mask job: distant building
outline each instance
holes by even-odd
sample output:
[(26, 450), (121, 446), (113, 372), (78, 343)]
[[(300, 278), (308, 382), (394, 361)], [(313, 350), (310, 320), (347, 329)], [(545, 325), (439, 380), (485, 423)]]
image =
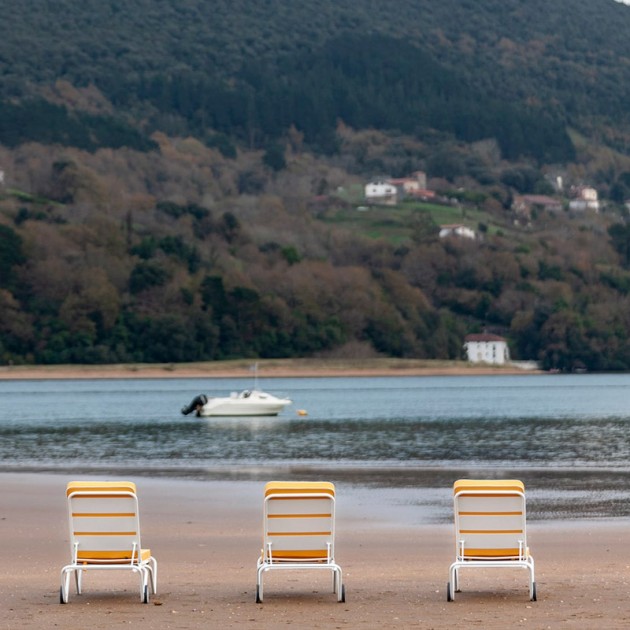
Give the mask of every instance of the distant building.
[(388, 180), (377, 180), (367, 184), (365, 187), (365, 199), (368, 204), (389, 205), (396, 205), (398, 198), (398, 191), (395, 185), (391, 184)]
[(509, 350), (506, 339), (497, 335), (485, 333), (479, 334), (470, 334), (466, 336), (464, 345), (467, 355), (468, 361), (474, 363), (484, 363), (498, 365), (504, 365), (510, 361)]
[(571, 190), (574, 198), (569, 201), (569, 210), (580, 211), (591, 210), (598, 212), (600, 207), (597, 190), (593, 188), (585, 186), (581, 186)]
[(417, 189), (419, 190), (414, 190), (408, 193), (408, 196), (418, 200), (427, 201), (431, 200), (436, 198), (436, 192), (426, 189)]
[(365, 199), (368, 204), (383, 205), (395, 205), (400, 201), (408, 197), (424, 200), (432, 198), (435, 193), (426, 189), (426, 174), (422, 171), (416, 171), (410, 177), (400, 178), (389, 178), (385, 177), (374, 180), (365, 186)]
[(518, 217), (522, 219), (531, 220), (533, 210), (541, 210), (549, 212), (559, 212), (563, 210), (563, 205), (561, 201), (552, 197), (545, 195), (535, 195), (519, 195), (515, 196), (512, 205), (512, 209)]
[(452, 236), (461, 238), (476, 239), (476, 234), (474, 230), (462, 224), (451, 224), (447, 225), (440, 225), (439, 238), (446, 238)]
[(397, 187), (397, 188), (403, 196), (408, 195), (415, 195), (421, 191), (426, 191), (426, 174), (420, 170), (412, 174), (412, 177), (389, 179), (388, 182), (389, 183)]

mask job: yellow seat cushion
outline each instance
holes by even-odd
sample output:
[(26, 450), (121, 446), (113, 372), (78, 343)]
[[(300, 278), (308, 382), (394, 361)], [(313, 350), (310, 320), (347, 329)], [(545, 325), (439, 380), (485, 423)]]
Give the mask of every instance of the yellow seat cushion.
[[(131, 551), (79, 551), (77, 557), (77, 563), (96, 564), (129, 564), (131, 559)], [(151, 549), (141, 549), (141, 560), (144, 562), (148, 561), (151, 557)]]

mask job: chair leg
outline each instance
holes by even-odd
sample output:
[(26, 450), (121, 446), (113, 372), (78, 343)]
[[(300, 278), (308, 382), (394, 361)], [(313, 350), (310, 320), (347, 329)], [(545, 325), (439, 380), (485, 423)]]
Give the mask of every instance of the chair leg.
[(532, 565), (529, 572), (530, 574), (530, 580), (529, 595), (531, 601), (537, 601), (536, 585), (533, 565)]
[(256, 597), (256, 603), (263, 603), (263, 571), (261, 566), (257, 571)]
[(149, 585), (148, 587), (149, 580), (149, 576), (150, 570), (146, 567), (142, 567), (139, 569), (141, 585), (141, 590), (140, 595), (142, 603), (148, 604), (149, 600)]
[(78, 569), (74, 571), (76, 590), (78, 595), (80, 595), (82, 591), (82, 569)]
[(147, 566), (149, 570), (149, 578), (150, 576), (152, 594), (155, 595), (157, 594), (157, 561), (153, 558), (151, 558)]
[(458, 584), (458, 573), (455, 564), (452, 564), (449, 569), (449, 580), (447, 584), (447, 601), (454, 601), (455, 597), (454, 595), (457, 590)]
[(336, 578), (336, 588), (335, 592), (337, 595), (337, 602), (345, 602), (345, 590), (342, 579), (342, 571), (340, 567), (336, 567), (333, 571)]
[(70, 569), (64, 568), (61, 573), (60, 599), (60, 603), (67, 604), (69, 599), (70, 577)]

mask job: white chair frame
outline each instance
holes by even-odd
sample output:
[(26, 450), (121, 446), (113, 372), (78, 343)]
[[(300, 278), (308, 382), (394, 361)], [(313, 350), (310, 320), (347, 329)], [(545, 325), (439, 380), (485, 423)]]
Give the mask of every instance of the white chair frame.
[(60, 603), (67, 604), (69, 599), (70, 583), (71, 574), (74, 574), (76, 589), (78, 595), (82, 594), (82, 573), (89, 571), (99, 571), (126, 570), (137, 574), (140, 578), (140, 598), (143, 603), (149, 603), (149, 584), (153, 595), (157, 594), (157, 560), (151, 556), (146, 560), (142, 560), (142, 550), (140, 536), (139, 516), (137, 496), (133, 492), (119, 491), (106, 491), (107, 496), (131, 497), (135, 506), (134, 518), (135, 524), (135, 534), (131, 543), (132, 547), (129, 561), (101, 559), (97, 561), (91, 561), (78, 557), (80, 550), (80, 541), (74, 536), (72, 499), (76, 497), (96, 497), (100, 493), (88, 490), (79, 490), (68, 495), (68, 504), (71, 547), (71, 562), (61, 569)]
[(327, 556), (325, 560), (319, 559), (310, 561), (301, 559), (290, 559), (274, 560), (272, 551), (272, 542), (268, 541), (268, 509), (269, 501), (278, 498), (287, 498), (287, 494), (276, 493), (265, 496), (264, 513), (264, 547), (258, 560), (257, 571), (256, 602), (263, 603), (263, 582), (264, 574), (270, 571), (302, 570), (324, 570), (331, 571), (333, 580), (332, 587), (333, 592), (337, 597), (337, 602), (345, 602), (345, 587), (343, 583), (342, 568), (335, 562), (334, 555), (335, 525), (335, 498), (329, 493), (307, 493), (303, 494), (293, 493), (289, 496), (296, 499), (305, 498), (323, 498), (331, 501), (331, 531), (327, 546)]
[[(465, 489), (455, 495), (454, 500), (455, 522), (456, 535), (458, 536), (456, 559), (450, 566), (449, 573), (449, 582), (447, 586), (447, 601), (454, 601), (456, 592), (460, 592), (459, 577), (459, 571), (463, 568), (497, 568), (502, 569), (511, 568), (524, 569), (529, 572), (529, 597), (531, 601), (536, 601), (535, 565), (533, 557), (529, 553), (526, 535), (526, 504), (524, 494), (520, 492), (496, 490), (483, 490), (475, 491)], [(460, 520), (458, 506), (458, 496), (463, 495), (473, 496), (478, 495), (491, 495), (495, 496), (508, 495), (513, 496), (518, 495), (522, 502), (522, 538), (518, 539), (518, 556), (499, 558), (475, 557), (465, 556), (466, 540), (460, 532)]]

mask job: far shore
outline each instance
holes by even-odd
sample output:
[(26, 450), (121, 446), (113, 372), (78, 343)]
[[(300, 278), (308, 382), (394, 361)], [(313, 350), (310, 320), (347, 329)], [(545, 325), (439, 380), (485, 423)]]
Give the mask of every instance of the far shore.
[(541, 374), (540, 370), (527, 369), (515, 364), (496, 366), (484, 364), (473, 364), (463, 361), (449, 361), (379, 358), (375, 359), (309, 359), (239, 360), (184, 363), (151, 364), (79, 365), (38, 365), (0, 366), (0, 380), (92, 379), (151, 378), (228, 378), (251, 377), (254, 370), (253, 366), (257, 363), (259, 376), (266, 378), (307, 377), (444, 376), (504, 375), (513, 374)]

